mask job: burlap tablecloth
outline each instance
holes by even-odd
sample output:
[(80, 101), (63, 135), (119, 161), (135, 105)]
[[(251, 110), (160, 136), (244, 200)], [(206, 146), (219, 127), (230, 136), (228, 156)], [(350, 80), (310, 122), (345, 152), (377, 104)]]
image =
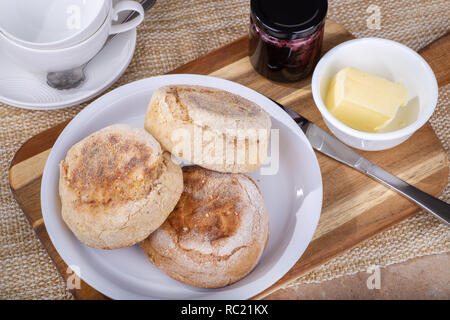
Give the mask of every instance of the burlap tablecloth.
[[(35, 235), (11, 194), (8, 183), (8, 166), (13, 156), (22, 143), (35, 134), (75, 115), (86, 105), (55, 111), (30, 111), (14, 108), (0, 103), (0, 205), (0, 298), (6, 299), (27, 298), (68, 299), (72, 297), (44, 249)], [(145, 23), (138, 28), (138, 40), (135, 55), (127, 71), (112, 88), (138, 79), (164, 73), (200, 56), (239, 37), (247, 32), (249, 16), (249, 0), (158, 0), (147, 16)], [(352, 0), (329, 0), (330, 6), (328, 17), (343, 25), (357, 37), (376, 36), (395, 40), (418, 50), (447, 32), (449, 28), (450, 13), (448, 0), (408, 0), (392, 1), (370, 0), (366, 1)], [(383, 266), (404, 261), (415, 257), (449, 251), (449, 229), (428, 214), (419, 213), (340, 256), (299, 279), (294, 283), (319, 282), (364, 270), (372, 264)], [(449, 115), (450, 85), (440, 89), (439, 105), (430, 122), (448, 154), (450, 148), (449, 134), (450, 124)], [(370, 5), (378, 5), (381, 13), (380, 30), (369, 29), (366, 21), (371, 13), (366, 11)], [(449, 185), (441, 198), (449, 201)]]

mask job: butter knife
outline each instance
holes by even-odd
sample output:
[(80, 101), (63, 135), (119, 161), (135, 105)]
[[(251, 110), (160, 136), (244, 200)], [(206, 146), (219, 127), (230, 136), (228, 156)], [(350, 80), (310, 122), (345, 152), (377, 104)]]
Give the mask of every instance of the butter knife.
[(415, 203), (422, 208), (432, 214), (445, 223), (450, 225), (450, 205), (422, 191), (372, 163), (367, 159), (363, 157), (316, 125), (302, 116), (277, 102), (273, 100), (271, 100), (285, 111), (299, 126), (305, 134), (313, 148), (318, 151), (367, 175), (388, 186)]

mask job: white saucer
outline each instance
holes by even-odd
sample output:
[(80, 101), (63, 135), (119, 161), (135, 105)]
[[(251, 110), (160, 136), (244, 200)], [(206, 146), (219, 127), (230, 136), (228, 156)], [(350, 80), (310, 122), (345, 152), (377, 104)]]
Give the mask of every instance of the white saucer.
[(9, 105), (21, 108), (37, 110), (50, 110), (63, 108), (77, 105), (101, 93), (113, 84), (124, 72), (128, 66), (133, 56), (136, 42), (136, 30), (134, 29), (127, 32), (119, 34), (112, 39), (107, 45), (85, 68), (86, 80), (80, 87), (68, 90), (60, 90), (54, 89), (47, 85), (46, 80), (46, 74), (37, 74), (26, 70), (21, 66), (14, 63), (6, 56), (0, 48), (0, 101)]

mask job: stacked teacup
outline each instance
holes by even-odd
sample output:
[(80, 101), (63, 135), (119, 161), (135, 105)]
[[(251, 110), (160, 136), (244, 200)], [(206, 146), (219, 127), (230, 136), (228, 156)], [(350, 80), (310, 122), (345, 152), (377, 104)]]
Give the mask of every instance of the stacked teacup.
[[(109, 36), (136, 28), (144, 19), (144, 11), (141, 5), (137, 2), (129, 0), (116, 1), (110, 0), (1, 0), (0, 5), (0, 46), (7, 55), (18, 64), (22, 65), (30, 71), (46, 73), (69, 70), (81, 66), (93, 58), (103, 47)], [(134, 11), (138, 14), (136, 18), (121, 24), (117, 22), (119, 14), (126, 11)]]

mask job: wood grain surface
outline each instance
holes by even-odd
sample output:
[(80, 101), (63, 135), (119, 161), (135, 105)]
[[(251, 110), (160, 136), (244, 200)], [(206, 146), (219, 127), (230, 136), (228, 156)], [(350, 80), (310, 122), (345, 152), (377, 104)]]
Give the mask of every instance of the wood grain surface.
[[(316, 153), (322, 173), (324, 193), (323, 206), (320, 221), (312, 241), (301, 258), (287, 274), (271, 287), (253, 298), (257, 299), (263, 297), (303, 274), (323, 264), (335, 256), (349, 249), (418, 211), (418, 207), (372, 179), (321, 154)], [(298, 112), (325, 129), (326, 128), (313, 102), (310, 86), (310, 78), (288, 84), (272, 82), (262, 77), (254, 71), (247, 56), (248, 37), (243, 37), (232, 43), (210, 53), (169, 73), (187, 73), (208, 74), (238, 82), (258, 91)], [(51, 148), (60, 133), (68, 122), (64, 122), (31, 138), (20, 148), (11, 162), (10, 171), (10, 183), (12, 192), (24, 213), (64, 279), (72, 274), (53, 246), (46, 231), (41, 212), (40, 201), (40, 192), (42, 171)], [(365, 157), (410, 183), (435, 196), (439, 195), (445, 186), (448, 175), (448, 159), (428, 122), (410, 138), (399, 146), (388, 151), (368, 152), (359, 151)], [(431, 65), (441, 86), (449, 83), (449, 65), (450, 61), (448, 57), (450, 38), (446, 35), (420, 52)], [(343, 27), (329, 20), (326, 23), (323, 52), (352, 37)], [(71, 291), (76, 299), (103, 299), (107, 298), (82, 281), (81, 289)]]

